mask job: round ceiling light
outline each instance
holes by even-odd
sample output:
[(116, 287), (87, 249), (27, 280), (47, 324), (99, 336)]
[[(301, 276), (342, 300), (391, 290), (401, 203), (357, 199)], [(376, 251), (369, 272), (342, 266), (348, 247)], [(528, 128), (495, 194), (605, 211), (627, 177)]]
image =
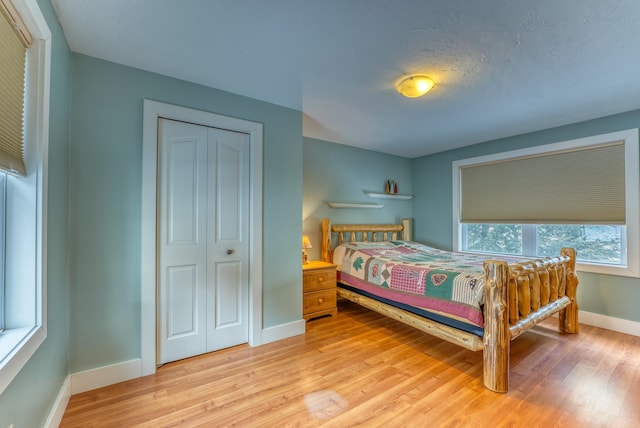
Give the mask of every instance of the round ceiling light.
[(433, 88), (434, 84), (433, 80), (427, 76), (423, 75), (414, 75), (406, 78), (397, 84), (396, 88), (398, 92), (406, 97), (413, 98), (419, 97), (425, 94)]

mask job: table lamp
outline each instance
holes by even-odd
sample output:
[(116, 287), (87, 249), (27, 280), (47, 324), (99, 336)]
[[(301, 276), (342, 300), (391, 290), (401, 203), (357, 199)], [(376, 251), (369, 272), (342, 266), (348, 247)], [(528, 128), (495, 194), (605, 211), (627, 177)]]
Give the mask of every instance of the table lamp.
[(303, 264), (307, 264), (308, 262), (308, 258), (306, 252), (307, 249), (311, 249), (312, 247), (311, 241), (307, 235), (303, 235), (302, 238), (302, 256)]

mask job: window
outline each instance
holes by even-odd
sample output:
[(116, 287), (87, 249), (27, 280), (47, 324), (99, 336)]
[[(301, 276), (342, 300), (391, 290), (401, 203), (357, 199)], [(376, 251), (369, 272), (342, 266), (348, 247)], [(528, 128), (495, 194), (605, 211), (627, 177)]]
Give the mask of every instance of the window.
[(583, 271), (639, 277), (640, 273), (640, 240), (638, 233), (640, 212), (638, 129), (613, 133), (510, 152), (457, 161), (453, 165), (453, 177), (454, 249), (458, 251), (540, 257), (555, 255), (564, 245), (577, 248), (578, 269)]
[[(49, 78), (51, 43), (51, 34), (35, 0), (0, 0), (0, 20), (9, 19), (19, 23), (19, 28), (25, 28), (32, 37), (32, 41), (26, 51), (26, 70), (21, 74), (25, 97), (17, 117), (24, 120), (24, 125), (18, 127), (20, 136), (24, 135), (24, 144), (20, 140), (19, 163), (6, 149), (0, 157), (0, 164), (3, 170), (10, 172), (0, 174), (3, 185), (0, 206), (0, 216), (3, 242), (0, 262), (4, 291), (0, 300), (3, 329), (0, 333), (0, 395), (35, 352), (46, 337), (46, 268), (47, 156), (49, 119)], [(0, 140), (0, 150), (5, 142), (16, 138)], [(2, 37), (3, 44), (8, 37)], [(3, 118), (9, 117), (3, 113)]]
[(521, 255), (538, 257), (553, 256), (559, 254), (561, 248), (567, 246), (575, 248), (577, 252), (577, 261), (586, 263), (608, 265), (615, 267), (623, 267), (627, 266), (626, 244), (626, 227), (617, 225), (595, 225), (499, 224), (462, 224), (462, 251), (495, 254)]

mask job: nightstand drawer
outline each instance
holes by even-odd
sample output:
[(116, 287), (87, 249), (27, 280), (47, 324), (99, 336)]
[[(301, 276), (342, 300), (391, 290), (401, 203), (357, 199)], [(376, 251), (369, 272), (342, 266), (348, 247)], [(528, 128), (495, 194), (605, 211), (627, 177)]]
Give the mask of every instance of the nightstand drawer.
[(304, 314), (308, 314), (319, 311), (336, 308), (336, 288), (331, 288), (333, 289), (312, 292), (303, 294), (303, 310)]
[(336, 285), (336, 273), (335, 268), (331, 269), (326, 269), (313, 271), (309, 271), (304, 273), (304, 286), (303, 291), (306, 292), (320, 290), (330, 288), (334, 288)]

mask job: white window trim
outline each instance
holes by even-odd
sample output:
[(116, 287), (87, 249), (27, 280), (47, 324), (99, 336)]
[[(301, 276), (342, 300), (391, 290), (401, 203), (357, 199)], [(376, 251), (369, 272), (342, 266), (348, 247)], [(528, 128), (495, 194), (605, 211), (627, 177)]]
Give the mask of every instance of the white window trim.
[(588, 147), (610, 142), (624, 140), (625, 150), (626, 225), (627, 257), (627, 266), (615, 266), (600, 264), (583, 263), (577, 262), (576, 267), (578, 271), (634, 277), (640, 277), (640, 191), (639, 187), (640, 179), (639, 165), (640, 161), (639, 140), (639, 130), (635, 128), (621, 131), (545, 145), (454, 161), (452, 165), (452, 213), (453, 247), (454, 251), (462, 251), (462, 223), (460, 222), (461, 194), (460, 169), (472, 165), (516, 158), (550, 152)]
[(0, 276), (0, 335), (5, 328), (5, 273), (4, 275), (5, 267), (5, 224), (6, 211), (5, 207), (6, 199), (6, 174), (2, 174), (0, 177), (0, 272), (3, 272)]
[[(33, 43), (29, 48), (26, 84), (25, 138), (27, 142), (25, 149), (25, 163), (27, 167), (27, 176), (23, 178), (7, 176), (7, 204), (15, 202), (7, 214), (7, 231), (27, 228), (32, 231), (32, 238), (22, 242), (20, 254), (7, 268), (8, 274), (6, 288), (11, 287), (12, 282), (18, 281), (28, 289), (33, 291), (29, 296), (29, 305), (32, 309), (25, 314), (25, 322), (19, 321), (16, 326), (8, 323), (7, 328), (0, 336), (0, 394), (4, 391), (46, 338), (46, 314), (47, 212), (47, 196), (49, 113), (51, 47), (51, 34), (46, 22), (35, 0), (14, 0), (14, 4), (34, 38)], [(14, 194), (25, 191), (30, 197), (11, 199)], [(7, 233), (7, 247), (15, 246), (11, 234)], [(21, 269), (20, 266), (29, 266), (29, 269)], [(21, 221), (29, 224), (20, 224)]]

